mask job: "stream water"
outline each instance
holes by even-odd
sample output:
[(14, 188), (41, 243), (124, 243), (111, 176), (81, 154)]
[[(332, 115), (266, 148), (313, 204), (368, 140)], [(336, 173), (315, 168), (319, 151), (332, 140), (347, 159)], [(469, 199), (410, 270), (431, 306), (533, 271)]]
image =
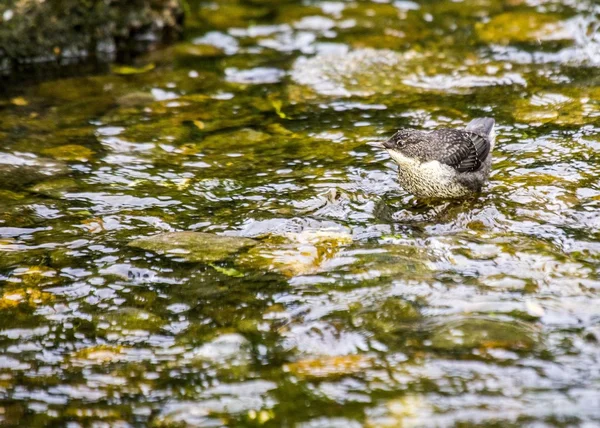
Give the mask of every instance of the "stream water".
[[(15, 87), (0, 105), (0, 424), (26, 426), (185, 426), (362, 427), (459, 426), (596, 426), (600, 425), (600, 61), (600, 7), (592, 1), (513, 0), (439, 1), (231, 1), (189, 3), (186, 41), (143, 58), (139, 67), (114, 67), (110, 73), (53, 80)], [(405, 193), (396, 182), (396, 166), (377, 144), (399, 128), (461, 127), (481, 115), (496, 118), (498, 134), (491, 179), (481, 195), (468, 200), (424, 204)], [(134, 240), (177, 231), (204, 232), (248, 245), (221, 255), (219, 239), (184, 248), (177, 239), (164, 239), (149, 246), (128, 245)]]

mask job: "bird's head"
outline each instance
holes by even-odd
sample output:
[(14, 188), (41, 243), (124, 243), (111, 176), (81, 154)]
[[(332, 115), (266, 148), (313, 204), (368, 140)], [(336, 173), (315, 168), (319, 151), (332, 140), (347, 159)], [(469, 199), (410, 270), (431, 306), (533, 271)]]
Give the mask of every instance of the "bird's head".
[(395, 134), (382, 144), (382, 147), (386, 149), (390, 156), (401, 168), (413, 165), (416, 160), (414, 150), (417, 144), (423, 142), (423, 135), (418, 131), (407, 129), (401, 129), (395, 133)]
[(381, 145), (388, 151), (399, 151), (404, 148), (412, 144), (415, 144), (423, 140), (419, 137), (419, 133), (409, 129), (402, 129), (396, 132), (396, 133)]

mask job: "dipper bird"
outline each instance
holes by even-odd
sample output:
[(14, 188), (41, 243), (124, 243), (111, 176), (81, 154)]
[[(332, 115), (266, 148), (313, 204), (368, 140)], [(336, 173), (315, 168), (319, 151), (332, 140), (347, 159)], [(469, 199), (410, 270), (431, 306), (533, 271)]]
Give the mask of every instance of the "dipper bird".
[(426, 198), (454, 198), (467, 196), (479, 192), (489, 176), (491, 170), (492, 152), (495, 143), (494, 118), (475, 118), (463, 130), (443, 128), (430, 132), (407, 129), (398, 130), (390, 139), (383, 143), (383, 147), (387, 150), (391, 157), (399, 165), (398, 180), (403, 188), (417, 197)]

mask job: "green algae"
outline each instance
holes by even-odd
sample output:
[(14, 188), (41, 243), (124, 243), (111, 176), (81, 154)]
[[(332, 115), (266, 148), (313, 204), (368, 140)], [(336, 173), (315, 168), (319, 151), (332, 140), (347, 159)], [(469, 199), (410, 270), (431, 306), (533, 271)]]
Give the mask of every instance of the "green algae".
[(130, 246), (163, 254), (182, 259), (189, 262), (212, 262), (222, 260), (243, 249), (249, 247), (256, 245), (256, 241), (245, 238), (230, 237), (198, 232), (174, 232), (135, 240), (127, 244)]
[(94, 152), (88, 148), (80, 145), (70, 144), (43, 150), (43, 153), (52, 157), (59, 160), (66, 161), (81, 161), (85, 162), (89, 160), (94, 154)]
[(532, 12), (507, 12), (493, 17), (489, 22), (477, 26), (477, 33), (481, 40), (487, 43), (496, 43), (501, 44), (520, 43), (527, 42), (532, 43), (546, 40), (555, 39), (561, 32), (561, 27), (563, 23), (558, 16), (543, 14)]
[[(382, 426), (561, 424), (596, 424), (594, 395), (598, 290), (598, 202), (599, 99), (594, 34), (581, 32), (576, 25), (595, 21), (583, 4), (502, 2), (491, 0), (468, 2), (318, 2), (247, 0), (189, 3), (188, 40), (139, 59), (126, 74), (110, 73), (31, 82), (0, 101), (0, 136), (7, 159), (0, 191), (0, 366), (0, 423), (26, 426), (79, 425)], [(397, 186), (395, 166), (378, 144), (399, 128), (461, 127), (478, 116), (494, 116), (498, 125), (492, 177), (480, 196), (462, 202), (417, 202)], [(42, 174), (50, 163), (61, 168)]]
[(530, 98), (519, 100), (516, 104), (514, 115), (517, 120), (529, 123), (554, 123), (558, 125), (585, 125), (591, 121), (600, 114), (600, 106), (594, 101), (600, 92), (597, 88), (586, 89), (574, 88), (570, 88), (564, 93), (557, 93), (543, 92), (534, 94)]
[(29, 191), (36, 194), (39, 194), (55, 198), (60, 198), (64, 197), (65, 193), (77, 189), (78, 183), (74, 179), (68, 178), (60, 178), (58, 179), (53, 179), (41, 182), (27, 189)]
[(165, 322), (158, 316), (145, 310), (132, 307), (121, 307), (119, 309), (98, 315), (97, 323), (99, 324), (99, 328), (107, 330), (109, 332), (114, 332), (121, 331), (123, 335), (129, 332), (138, 330), (146, 332), (158, 332)]
[(431, 346), (436, 349), (448, 351), (457, 351), (477, 348), (488, 349), (499, 348), (522, 351), (532, 351), (539, 343), (538, 333), (529, 325), (514, 321), (508, 322), (479, 318), (468, 318), (446, 324), (435, 330), (431, 337)]
[(34, 157), (30, 155), (20, 156), (16, 156), (5, 154), (1, 154), (0, 165), (0, 186), (10, 189), (19, 188), (29, 184), (37, 182), (52, 176), (59, 176), (68, 174), (68, 168), (63, 162), (47, 159)]

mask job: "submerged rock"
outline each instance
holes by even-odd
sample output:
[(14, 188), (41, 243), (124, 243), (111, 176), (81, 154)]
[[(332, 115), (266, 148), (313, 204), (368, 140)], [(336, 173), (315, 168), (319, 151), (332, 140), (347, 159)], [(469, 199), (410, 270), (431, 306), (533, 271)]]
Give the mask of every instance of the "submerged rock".
[(0, 296), (0, 310), (4, 311), (14, 309), (20, 306), (23, 307), (28, 307), (31, 309), (35, 309), (40, 306), (48, 304), (54, 301), (54, 296), (53, 294), (41, 291), (36, 288), (14, 288), (5, 288)]
[(194, 359), (205, 361), (217, 364), (225, 364), (238, 365), (248, 363), (251, 358), (251, 344), (244, 336), (234, 333), (220, 335), (215, 339), (191, 351), (188, 356)]
[(309, 359), (301, 360), (284, 365), (284, 370), (291, 373), (296, 376), (303, 378), (328, 378), (346, 376), (363, 372), (373, 365), (373, 357), (359, 354), (357, 355), (327, 356), (315, 359)]
[(298, 85), (302, 85), (304, 89), (291, 87), (288, 91), (289, 100), (293, 103), (316, 97), (316, 94), (337, 97), (366, 97), (379, 96), (400, 92), (404, 101), (424, 90), (429, 91), (456, 93), (468, 92), (481, 87), (516, 85), (526, 86), (527, 82), (520, 74), (504, 72), (487, 76), (486, 70), (479, 67), (466, 68), (462, 66), (451, 69), (448, 65), (433, 67), (429, 64), (439, 60), (434, 53), (423, 53), (416, 51), (399, 52), (383, 49), (365, 48), (331, 53), (320, 53), (311, 58), (301, 57), (294, 63), (291, 73), (292, 78)]
[(141, 331), (156, 332), (160, 330), (164, 323), (162, 319), (150, 312), (140, 309), (132, 307), (124, 307), (116, 310), (103, 313), (97, 316), (96, 320), (101, 328), (109, 330), (110, 332), (121, 331)]
[(154, 96), (149, 92), (136, 91), (127, 93), (121, 96), (116, 99), (117, 104), (121, 107), (129, 108), (132, 107), (141, 107), (154, 102), (155, 100)]
[(256, 144), (262, 143), (271, 139), (270, 135), (266, 133), (247, 128), (231, 132), (229, 132), (211, 135), (206, 138), (200, 143), (202, 148), (211, 148), (223, 150), (228, 149), (238, 149), (241, 147), (252, 146)]
[(398, 398), (392, 399), (377, 407), (372, 411), (364, 426), (367, 428), (390, 428), (405, 427), (426, 426), (430, 424), (433, 411), (433, 406), (426, 400), (424, 396), (416, 395), (404, 395)]
[(57, 177), (62, 176), (68, 173), (69, 169), (63, 162), (37, 157), (32, 154), (22, 154), (16, 155), (8, 153), (0, 153), (0, 187), (11, 189), (18, 188), (52, 177)]
[(245, 248), (252, 247), (258, 243), (251, 239), (239, 237), (224, 236), (207, 233), (197, 232), (171, 232), (133, 240), (128, 244), (129, 246), (164, 254), (178, 257), (188, 262), (212, 262), (225, 259)]
[(123, 352), (126, 348), (120, 346), (98, 345), (81, 349), (71, 354), (70, 363), (79, 366), (87, 366), (92, 364), (101, 365), (105, 365), (111, 363), (119, 362), (125, 359), (125, 353)]
[(531, 42), (535, 43), (546, 40), (558, 40), (568, 38), (561, 21), (555, 16), (531, 12), (507, 12), (493, 17), (490, 21), (477, 27), (477, 34), (482, 41), (489, 43), (503, 44)]
[(600, 114), (600, 107), (595, 102), (600, 94), (600, 90), (592, 89), (586, 90), (572, 89), (569, 93), (565, 94), (557, 92), (540, 92), (528, 98), (518, 100), (513, 111), (513, 115), (516, 120), (527, 123), (553, 123), (559, 125), (583, 125), (587, 124)]
[(73, 144), (70, 144), (57, 147), (50, 148), (43, 150), (43, 153), (52, 157), (59, 160), (68, 161), (86, 161), (90, 159), (94, 154), (94, 152), (88, 148), (80, 145)]
[(325, 53), (309, 58), (301, 57), (294, 63), (291, 73), (292, 78), (296, 83), (310, 87), (319, 94), (333, 96), (368, 96), (378, 93), (388, 93), (393, 90), (404, 86), (403, 79), (407, 70), (407, 63), (417, 55), (413, 52), (400, 53), (389, 50), (381, 50), (366, 48), (345, 52)]
[(286, 236), (289, 234), (298, 234), (311, 231), (326, 230), (330, 232), (349, 233), (348, 229), (332, 221), (322, 221), (306, 218), (295, 217), (290, 219), (280, 218), (276, 218), (265, 220), (256, 220), (252, 219), (244, 224), (244, 228), (240, 231), (241, 236), (254, 238), (258, 237), (279, 236)]
[(504, 321), (473, 317), (462, 319), (445, 324), (436, 329), (431, 338), (431, 346), (436, 349), (445, 350), (464, 350), (476, 348), (500, 348), (521, 351), (532, 351), (539, 342), (538, 333), (532, 326), (520, 321)]
[(195, 44), (187, 43), (185, 44), (179, 44), (174, 47), (175, 53), (179, 56), (204, 57), (215, 57), (224, 56), (225, 54), (222, 50), (215, 46), (208, 44)]
[(74, 179), (70, 178), (57, 178), (59, 179), (54, 179), (43, 181), (32, 186), (27, 189), (28, 191), (50, 197), (55, 198), (62, 198), (68, 192), (77, 189), (78, 185)]
[(394, 332), (402, 329), (414, 322), (421, 319), (421, 315), (416, 307), (411, 303), (397, 297), (390, 297), (373, 309), (369, 309), (359, 314), (354, 318), (354, 322), (366, 326), (372, 331), (385, 333)]
[(221, 383), (216, 386), (204, 390), (196, 401), (182, 401), (169, 403), (162, 407), (161, 411), (152, 421), (151, 426), (160, 427), (184, 426), (189, 427), (217, 427), (226, 425), (224, 420), (219, 416), (225, 413), (235, 415), (252, 412), (261, 413), (267, 411), (277, 403), (270, 393), (278, 387), (275, 383), (263, 380), (251, 380), (246, 382), (230, 383)]
[(351, 235), (347, 229), (332, 222), (322, 222), (333, 224), (333, 227), (314, 228), (310, 227), (303, 228), (300, 224), (290, 221), (283, 222), (279, 220), (272, 222), (268, 220), (246, 229), (242, 233), (256, 236), (267, 233), (269, 227), (273, 227), (270, 237), (260, 245), (253, 248), (241, 259), (240, 264), (249, 267), (260, 268), (271, 271), (275, 271), (289, 277), (311, 274), (327, 270), (328, 266), (336, 266), (333, 260), (340, 250), (345, 246), (351, 244), (353, 240)]

